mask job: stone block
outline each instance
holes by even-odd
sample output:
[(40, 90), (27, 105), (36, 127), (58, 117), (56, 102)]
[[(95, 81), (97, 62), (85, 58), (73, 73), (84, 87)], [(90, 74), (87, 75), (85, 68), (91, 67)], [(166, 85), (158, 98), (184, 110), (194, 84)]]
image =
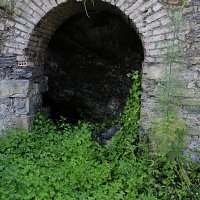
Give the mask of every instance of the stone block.
[(50, 2), (53, 7), (57, 6), (57, 4), (55, 0), (50, 0)]
[(193, 65), (198, 64), (200, 63), (200, 56), (194, 57), (196, 56), (192, 56), (188, 58), (188, 62)]
[(145, 43), (149, 43), (154, 42), (161, 41), (165, 39), (164, 35), (156, 35), (158, 36), (154, 36), (146, 38), (145, 38), (144, 42), (145, 40)]
[(5, 26), (3, 23), (0, 23), (0, 31), (3, 31)]
[(172, 41), (159, 41), (161, 42), (157, 42), (156, 47), (157, 49), (168, 48), (172, 43)]
[(29, 113), (34, 115), (35, 113), (39, 111), (40, 108), (41, 110), (42, 104), (42, 95), (32, 95), (30, 98), (29, 109)]
[(61, 4), (62, 3), (67, 2), (67, 0), (57, 0), (57, 4)]
[(154, 56), (155, 57), (156, 56), (157, 57), (161, 55), (166, 55), (167, 53), (167, 49), (153, 49), (147, 52), (148, 57), (149, 56)]
[(165, 34), (165, 39), (169, 40), (173, 40), (174, 38), (174, 33), (167, 33), (169, 34)]
[(155, 43), (145, 43), (144, 45), (145, 49), (155, 49), (156, 45)]
[(45, 6), (49, 9), (47, 10), (51, 10), (53, 7), (53, 6), (49, 0), (48, 1), (44, 1)]
[[(124, 3), (124, 4), (120, 6), (120, 10), (123, 12), (129, 8), (129, 4), (128, 3)], [(113, 2), (113, 6), (115, 3), (116, 2)]]
[(33, 116), (22, 115), (20, 116), (12, 116), (9, 120), (5, 121), (5, 125), (3, 125), (7, 128), (12, 128), (17, 127), (27, 129), (30, 127), (33, 121)]
[(189, 145), (189, 149), (196, 149), (194, 148), (199, 149), (200, 149), (200, 137), (198, 136), (195, 137), (198, 138), (198, 139), (191, 141)]
[[(133, 16), (135, 16), (136, 12), (137, 14), (138, 12), (137, 6), (138, 8), (141, 3), (142, 3), (141, 0), (137, 0), (136, 3), (132, 4), (131, 7), (128, 8), (125, 12), (126, 15), (129, 15), (130, 18), (131, 14)], [(121, 4), (122, 6), (124, 2), (121, 2)]]
[(20, 17), (17, 17), (15, 18), (16, 22), (17, 22), (23, 25), (24, 25), (28, 22), (26, 20)]
[(5, 79), (6, 75), (6, 70), (5, 70), (1, 68), (0, 69), (0, 80), (1, 80)]
[(27, 20), (27, 24), (29, 22), (29, 18), (30, 20), (33, 13), (33, 10), (28, 7), (27, 7), (25, 11), (23, 13), (22, 18), (26, 20)]
[(16, 58), (18, 62), (23, 62), (28, 60), (28, 56), (23, 56), (25, 55), (21, 56), (23, 55), (18, 55)]
[(30, 31), (30, 29), (25, 26), (20, 24), (21, 23), (16, 23), (15, 26), (16, 28), (27, 33), (31, 32)]
[(152, 80), (157, 80), (161, 79), (160, 80), (165, 76), (166, 72), (166, 67), (162, 65), (158, 64), (158, 65), (149, 66), (147, 67), (143, 67), (143, 73), (147, 75), (145, 77)]
[[(35, 12), (31, 15), (33, 16), (30, 20), (30, 22), (33, 24), (37, 24), (41, 19), (41, 15), (43, 14), (40, 15)], [(31, 24), (31, 26), (32, 26), (32, 25)]]
[(143, 21), (144, 17), (143, 15), (138, 15), (137, 17), (133, 19), (134, 23), (136, 23), (136, 24), (140, 22), (141, 21)]
[(165, 27), (162, 27), (158, 29), (154, 29), (153, 31), (153, 35), (157, 35), (164, 34), (168, 33), (173, 32), (173, 29)]
[(161, 56), (163, 55), (161, 55), (155, 59), (155, 63), (165, 63), (166, 61), (166, 55)]
[(158, 3), (157, 4), (153, 6), (153, 11), (155, 12), (162, 8), (162, 4)]
[(135, 12), (141, 5), (143, 2), (143, 0), (138, 0), (133, 4), (134, 5), (130, 7), (132, 8), (130, 8), (131, 12)]
[(15, 114), (23, 114), (25, 115), (29, 113), (30, 105), (29, 107), (30, 101), (30, 99), (28, 98), (15, 98), (14, 101), (14, 108)]
[(48, 91), (48, 78), (47, 76), (43, 76), (39, 79), (35, 80), (33, 87), (33, 93), (38, 94), (44, 93), (44, 92)]
[(146, 20), (147, 23), (151, 23), (156, 20), (161, 18), (162, 17), (167, 15), (166, 11), (164, 10), (159, 10), (161, 11), (157, 12), (153, 15), (149, 16)]
[(3, 57), (5, 56), (0, 56), (0, 68), (10, 68), (14, 65), (16, 65), (16, 57), (15, 56), (11, 56)]
[(39, 7), (34, 3), (30, 1), (29, 6), (32, 10), (37, 11), (38, 11)]
[(28, 80), (3, 80), (1, 81), (0, 82), (0, 96), (1, 98), (8, 97), (27, 97), (30, 89), (30, 81)]
[(145, 37), (149, 37), (153, 35), (153, 31), (149, 30), (149, 31), (143, 33), (144, 38)]
[(118, 2), (117, 0), (116, 6), (119, 7), (126, 1), (124, 0), (119, 0)]
[(162, 18), (160, 21), (163, 26), (167, 25), (168, 24), (172, 22), (167, 18)]
[[(0, 119), (5, 118), (6, 115), (8, 110), (8, 105), (4, 104), (0, 104), (0, 118), (2, 118)], [(0, 120), (0, 121), (1, 121), (1, 120)]]
[(13, 79), (31, 79), (33, 76), (33, 72), (29, 69), (31, 68), (26, 67), (28, 68), (20, 69), (14, 69), (10, 74), (10, 78)]
[(156, 22), (152, 22), (152, 23), (145, 26), (145, 27), (140, 29), (141, 32), (146, 32), (152, 29), (156, 28), (160, 26), (160, 22), (158, 21), (154, 21)]
[(150, 57), (146, 56), (145, 59), (146, 64), (147, 63), (151, 63), (155, 62), (155, 58)]
[(40, 7), (41, 5), (42, 7), (42, 1), (40, 0), (33, 0), (33, 1), (36, 5)]
[(146, 12), (145, 11), (152, 7), (153, 4), (157, 2), (157, 0), (150, 0), (152, 1), (148, 1), (145, 3), (140, 7), (139, 6), (139, 10), (142, 12)]

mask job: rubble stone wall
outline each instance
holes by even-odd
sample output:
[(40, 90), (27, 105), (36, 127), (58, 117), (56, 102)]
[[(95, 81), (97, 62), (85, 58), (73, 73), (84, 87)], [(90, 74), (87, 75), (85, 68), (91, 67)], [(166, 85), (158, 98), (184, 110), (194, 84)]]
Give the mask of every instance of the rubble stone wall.
[[(51, 37), (58, 27), (68, 18), (85, 10), (83, 1), (65, 0), (21, 0), (19, 1), (11, 0), (6, 10), (1, 8), (5, 5), (0, 5), (0, 91), (0, 129), (7, 128), (17, 125), (28, 127), (37, 109), (41, 107), (41, 94), (48, 89), (47, 78), (42, 75), (43, 64), (45, 57), (45, 51)], [(145, 128), (155, 115), (156, 95), (156, 89), (167, 73), (167, 67), (166, 56), (169, 46), (173, 41), (174, 36), (172, 22), (170, 14), (173, 10), (180, 7), (180, 0), (168, 0), (164, 1), (154, 0), (107, 0), (105, 1), (96, 1), (93, 3), (103, 9), (105, 3), (110, 5), (109, 11), (116, 10), (124, 19), (129, 20), (138, 33), (143, 44), (144, 51), (143, 74), (142, 84), (143, 92), (142, 97), (141, 120)], [(200, 0), (191, 0), (189, 4), (185, 9), (180, 31), (175, 37), (181, 41), (183, 55), (183, 59), (177, 61), (173, 66), (173, 73), (184, 82), (187, 89), (185, 95), (182, 100), (182, 117), (191, 125), (190, 138), (190, 147), (200, 147), (200, 47)]]

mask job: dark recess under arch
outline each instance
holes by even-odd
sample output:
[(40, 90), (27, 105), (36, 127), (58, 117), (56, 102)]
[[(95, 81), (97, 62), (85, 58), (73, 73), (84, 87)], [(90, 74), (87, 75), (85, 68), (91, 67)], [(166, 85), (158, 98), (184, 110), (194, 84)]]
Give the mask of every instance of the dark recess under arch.
[(126, 75), (133, 70), (141, 70), (144, 57), (143, 49), (141, 41), (137, 33), (120, 15), (106, 11), (90, 10), (89, 13), (90, 18), (88, 18), (85, 12), (77, 14), (67, 20), (56, 30), (49, 43), (47, 51), (47, 58), (44, 66), (45, 72), (49, 79), (49, 91), (43, 95), (43, 107), (49, 106), (51, 109), (51, 117), (56, 120), (61, 116), (66, 117), (70, 123), (74, 123), (81, 119), (85, 119), (95, 121), (99, 121), (116, 118), (122, 112), (129, 94), (129, 90), (132, 84), (130, 80)]

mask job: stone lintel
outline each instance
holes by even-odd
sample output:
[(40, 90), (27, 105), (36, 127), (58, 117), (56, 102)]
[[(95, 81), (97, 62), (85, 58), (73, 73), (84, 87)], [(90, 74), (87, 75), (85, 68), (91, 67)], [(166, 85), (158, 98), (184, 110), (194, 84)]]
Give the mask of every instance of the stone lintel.
[(24, 98), (28, 96), (28, 93), (30, 89), (30, 81), (28, 80), (1, 80), (0, 83), (0, 98), (13, 97), (19, 97)]

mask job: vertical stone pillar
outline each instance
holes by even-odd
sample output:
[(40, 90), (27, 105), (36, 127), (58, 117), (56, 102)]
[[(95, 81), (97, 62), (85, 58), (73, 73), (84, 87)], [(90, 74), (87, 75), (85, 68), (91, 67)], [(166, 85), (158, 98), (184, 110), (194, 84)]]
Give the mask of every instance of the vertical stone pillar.
[(16, 57), (12, 56), (13, 57), (0, 57), (0, 133), (2, 129), (8, 129), (16, 127), (25, 128), (29, 128), (33, 120), (35, 113), (41, 108), (42, 104), (42, 93), (48, 89), (47, 84), (47, 79), (44, 77), (37, 78), (38, 71), (36, 67), (23, 66), (17, 61)]

